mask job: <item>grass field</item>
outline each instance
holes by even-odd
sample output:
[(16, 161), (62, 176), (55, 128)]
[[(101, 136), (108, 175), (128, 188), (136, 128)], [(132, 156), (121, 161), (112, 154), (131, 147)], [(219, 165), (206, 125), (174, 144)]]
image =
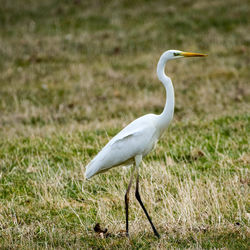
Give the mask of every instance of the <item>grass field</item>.
[[(29, 0), (9, 1), (2, 0), (0, 6), (0, 248), (15, 249), (48, 248), (129, 249), (204, 248), (250, 249), (249, 235), (250, 210), (249, 191), (250, 179), (249, 175), (250, 155), (249, 145), (250, 121), (249, 109), (250, 49), (250, 6), (247, 0), (219, 0), (137, 1)], [(149, 224), (132, 193), (130, 212), (130, 240), (124, 236), (125, 222), (124, 196), (130, 175), (130, 170), (122, 167), (113, 169), (86, 182), (84, 176), (85, 166), (110, 138), (132, 120), (146, 113), (161, 113), (165, 102), (165, 90), (156, 75), (156, 66), (161, 53), (168, 49), (177, 49), (210, 54), (207, 58), (178, 60), (168, 63), (166, 71), (173, 81), (176, 94), (176, 104), (174, 120), (153, 152), (145, 158), (141, 170), (141, 192), (142, 198), (161, 236), (160, 240), (154, 237)], [(100, 223), (101, 228), (107, 228), (109, 233), (103, 234), (94, 232), (95, 223)]]

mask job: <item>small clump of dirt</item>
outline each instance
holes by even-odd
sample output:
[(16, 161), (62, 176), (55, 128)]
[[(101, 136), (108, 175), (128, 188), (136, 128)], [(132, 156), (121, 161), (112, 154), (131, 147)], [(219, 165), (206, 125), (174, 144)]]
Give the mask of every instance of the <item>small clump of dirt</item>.
[(106, 228), (102, 229), (100, 225), (100, 223), (97, 223), (94, 228), (94, 231), (102, 238), (106, 238), (110, 236), (109, 232), (108, 234), (108, 229)]
[(205, 154), (202, 150), (198, 148), (194, 148), (191, 152), (191, 159), (196, 161), (197, 160), (202, 157), (206, 155)]
[(121, 230), (118, 232), (114, 234), (110, 233), (109, 233), (107, 228), (102, 229), (100, 225), (100, 223), (96, 223), (95, 227), (94, 225), (94, 230), (98, 235), (101, 238), (116, 237), (127, 237), (126, 231), (125, 230)]

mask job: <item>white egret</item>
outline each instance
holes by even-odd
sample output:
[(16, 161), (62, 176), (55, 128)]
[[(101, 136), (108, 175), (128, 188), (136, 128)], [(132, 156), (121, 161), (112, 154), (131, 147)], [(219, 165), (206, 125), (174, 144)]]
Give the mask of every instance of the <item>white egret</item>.
[(135, 196), (147, 217), (156, 236), (160, 238), (160, 236), (150, 218), (146, 209), (141, 200), (139, 192), (139, 166), (143, 157), (149, 153), (154, 147), (161, 136), (172, 120), (174, 112), (174, 89), (170, 78), (165, 74), (164, 70), (166, 62), (170, 60), (185, 57), (201, 57), (206, 56), (205, 54), (185, 52), (177, 50), (168, 50), (161, 55), (157, 67), (157, 76), (164, 86), (166, 91), (166, 101), (164, 109), (160, 115), (150, 114), (145, 115), (135, 120), (127, 126), (108, 142), (105, 147), (101, 150), (87, 166), (85, 174), (87, 180), (96, 174), (104, 172), (113, 167), (130, 163), (133, 163), (133, 170), (125, 196), (126, 227), (126, 232), (129, 236), (128, 217), (129, 193), (131, 187), (135, 169), (136, 169), (136, 189)]

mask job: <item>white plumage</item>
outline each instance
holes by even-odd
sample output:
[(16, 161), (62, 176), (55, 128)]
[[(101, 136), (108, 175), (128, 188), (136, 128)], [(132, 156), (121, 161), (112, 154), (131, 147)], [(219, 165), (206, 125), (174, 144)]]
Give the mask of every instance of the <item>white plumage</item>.
[(140, 155), (144, 156), (151, 151), (157, 141), (159, 137), (159, 131), (157, 128), (157, 115), (152, 114), (148, 114), (137, 119), (131, 123), (127, 126), (108, 142), (105, 147), (101, 150), (87, 166), (86, 168), (85, 177), (88, 179), (94, 175), (98, 173), (106, 171), (111, 168), (123, 164), (132, 163), (136, 155)]
[[(137, 172), (136, 185), (136, 197), (144, 211), (150, 223), (155, 235), (160, 238), (160, 236), (153, 224), (141, 200), (139, 192), (139, 172), (138, 168), (143, 157), (149, 153), (154, 147), (158, 140), (173, 118), (174, 110), (174, 89), (170, 78), (166, 76), (164, 71), (165, 65), (168, 60), (184, 57), (199, 56), (205, 56), (204, 54), (184, 52), (177, 50), (168, 50), (162, 54), (157, 66), (157, 74), (159, 79), (164, 85), (166, 92), (166, 103), (163, 112), (159, 115), (151, 114), (145, 115), (137, 119), (128, 125), (107, 143), (106, 145), (94, 158), (86, 167), (85, 176), (87, 180), (96, 174), (107, 171), (110, 168), (124, 164), (135, 163)], [(125, 197), (126, 221), (126, 232), (129, 233), (128, 226), (128, 215), (129, 193), (131, 186), (135, 168), (134, 167)]]

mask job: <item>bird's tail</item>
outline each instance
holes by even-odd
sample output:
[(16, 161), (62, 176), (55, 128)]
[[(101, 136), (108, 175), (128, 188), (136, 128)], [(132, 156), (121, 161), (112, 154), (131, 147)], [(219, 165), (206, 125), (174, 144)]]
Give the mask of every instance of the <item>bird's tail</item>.
[(93, 176), (98, 172), (97, 169), (97, 165), (96, 167), (93, 160), (86, 166), (85, 175), (85, 179), (89, 179)]
[(91, 178), (93, 175), (93, 174), (90, 168), (89, 169), (87, 165), (86, 168), (85, 172), (84, 176), (85, 174), (85, 179), (87, 179), (87, 180)]

